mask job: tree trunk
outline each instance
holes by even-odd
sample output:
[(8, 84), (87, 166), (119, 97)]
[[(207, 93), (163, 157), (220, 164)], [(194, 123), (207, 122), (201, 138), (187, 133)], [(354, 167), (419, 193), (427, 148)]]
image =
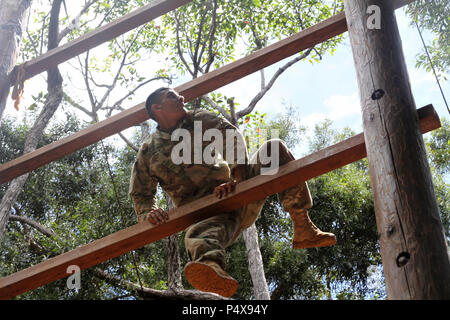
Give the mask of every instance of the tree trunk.
[[(58, 68), (54, 68), (47, 72), (48, 76), (47, 83), (48, 96), (44, 105), (43, 109), (27, 136), (24, 148), (24, 154), (28, 153), (35, 150), (46, 126), (51, 118), (54, 114), (63, 99), (62, 78)], [(0, 204), (0, 239), (3, 237), (7, 222), (8, 222), (12, 206), (14, 205), (29, 175), (28, 173), (12, 180)], [(55, 0), (51, 12), (49, 35), (49, 43), (48, 48), (49, 50), (57, 47), (58, 28), (59, 18), (59, 13), (62, 0)]]
[(1, 121), (6, 104), (8, 95), (10, 91), (10, 78), (9, 74), (15, 65), (19, 50), (20, 43), (24, 29), (24, 24), (27, 14), (27, 10), (30, 6), (32, 0), (0, 0), (0, 43), (2, 44), (0, 47), (0, 121)]
[(380, 248), (389, 299), (450, 299), (450, 266), (446, 243), (429, 167), (414, 100), (411, 90), (392, 2), (377, 0), (344, 0), (345, 9), (360, 93), (365, 139), (373, 191), (377, 225), (380, 238)]
[[(249, 272), (251, 276), (252, 281), (254, 290), (254, 296), (256, 300), (270, 300), (270, 297), (264, 271), (264, 267), (261, 252), (259, 246), (258, 236), (257, 229), (254, 222), (250, 227), (243, 231), (243, 235), (247, 251), (247, 257), (249, 265)], [(232, 115), (232, 119), (231, 123), (237, 127), (237, 120), (235, 116), (234, 107), (234, 103), (231, 99), (230, 104), (230, 108)]]
[[(180, 266), (179, 243), (178, 245), (179, 238), (179, 234), (177, 233), (167, 237), (167, 258), (168, 280), (168, 290), (174, 290), (183, 288), (182, 283), (181, 270)], [(165, 193), (165, 197), (167, 202), (167, 207), (168, 211), (174, 208), (173, 203), (169, 196), (168, 197)]]
[(270, 300), (270, 297), (264, 271), (264, 267), (260, 250), (259, 245), (257, 229), (254, 223), (242, 233), (243, 235), (247, 250), (247, 254), (249, 265), (249, 271), (252, 279), (254, 291), (254, 300)]

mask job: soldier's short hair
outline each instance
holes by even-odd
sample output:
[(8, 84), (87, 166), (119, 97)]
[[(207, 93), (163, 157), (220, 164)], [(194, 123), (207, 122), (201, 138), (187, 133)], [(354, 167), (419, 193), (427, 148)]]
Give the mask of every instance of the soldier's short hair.
[(163, 92), (169, 90), (169, 88), (165, 87), (161, 87), (153, 92), (147, 97), (145, 105), (147, 112), (152, 120), (157, 121), (156, 116), (151, 108), (152, 105), (161, 103), (161, 96)]

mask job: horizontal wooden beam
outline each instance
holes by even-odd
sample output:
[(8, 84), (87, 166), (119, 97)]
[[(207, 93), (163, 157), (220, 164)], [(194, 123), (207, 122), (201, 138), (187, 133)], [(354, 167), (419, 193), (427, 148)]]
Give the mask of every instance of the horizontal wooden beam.
[[(180, 94), (184, 96), (186, 101), (190, 101), (202, 95), (212, 91), (299, 52), (325, 41), (346, 31), (347, 27), (344, 11), (314, 26), (251, 54), (243, 58), (175, 88)], [(143, 102), (129, 109), (88, 127), (74, 134), (10, 161), (0, 166), (0, 185), (14, 178), (31, 171), (83, 148), (144, 121), (149, 118)]]
[(10, 86), (14, 85), (18, 70), (23, 66), (25, 73), (25, 78), (28, 79), (36, 75), (73, 58), (80, 54), (89, 50), (103, 43), (111, 40), (121, 35), (184, 5), (193, 0), (157, 0), (119, 18), (80, 37), (61, 46), (51, 50), (44, 54), (29, 61), (22, 65), (16, 66), (12, 72)]
[[(159, 226), (154, 226), (147, 222), (140, 223), (53, 258), (41, 263), (0, 279), (0, 299), (8, 299), (46, 284), (68, 276), (67, 269), (70, 265), (75, 265), (83, 270), (115, 257), (183, 230), (197, 221), (228, 211), (239, 208), (248, 203), (265, 198), (270, 195), (280, 192), (297, 184), (301, 181), (305, 181), (364, 158), (366, 154), (364, 139), (364, 135), (361, 133), (344, 141), (302, 158), (281, 166), (276, 174), (270, 175), (261, 175), (237, 184), (235, 191), (223, 199), (218, 199), (212, 194), (175, 209), (169, 212), (169, 222)], [(440, 120), (431, 104), (418, 110), (422, 131), (424, 133), (440, 127)]]

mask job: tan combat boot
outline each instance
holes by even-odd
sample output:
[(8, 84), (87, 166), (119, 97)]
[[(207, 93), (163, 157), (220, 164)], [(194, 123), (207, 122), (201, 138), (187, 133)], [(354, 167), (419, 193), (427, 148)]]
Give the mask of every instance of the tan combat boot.
[(206, 261), (204, 262), (191, 262), (187, 263), (184, 269), (185, 277), (193, 287), (201, 291), (215, 293), (225, 297), (232, 297), (238, 288), (238, 282), (224, 271), (217, 263), (210, 261)]
[(336, 244), (336, 238), (334, 234), (326, 232), (323, 232), (316, 227), (310, 219), (307, 210), (301, 210), (293, 212), (290, 212), (290, 216), (293, 222), (294, 234), (292, 242), (295, 249), (308, 248), (330, 246)]

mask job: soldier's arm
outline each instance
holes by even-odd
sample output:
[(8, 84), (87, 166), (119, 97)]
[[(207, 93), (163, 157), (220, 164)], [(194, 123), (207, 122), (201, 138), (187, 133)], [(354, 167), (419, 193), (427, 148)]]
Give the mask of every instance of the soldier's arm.
[(146, 157), (144, 155), (143, 149), (145, 149), (145, 144), (139, 151), (135, 162), (133, 166), (130, 181), (130, 186), (129, 193), (133, 200), (134, 208), (138, 218), (138, 222), (144, 221), (149, 213), (157, 209), (155, 202), (155, 197), (158, 181), (150, 172)]

